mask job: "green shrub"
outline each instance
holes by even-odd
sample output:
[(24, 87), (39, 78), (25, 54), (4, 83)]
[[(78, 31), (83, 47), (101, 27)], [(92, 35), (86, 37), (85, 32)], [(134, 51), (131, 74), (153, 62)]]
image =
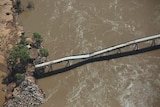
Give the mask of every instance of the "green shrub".
[(39, 47), (41, 44), (43, 40), (43, 39), (39, 33), (35, 32), (34, 34), (33, 32), (33, 39), (35, 42), (36, 47)]
[(20, 37), (21, 41), (20, 39), (20, 44), (22, 44), (26, 45), (26, 40), (27, 36), (22, 36)]
[(48, 50), (43, 48), (42, 47), (39, 51), (40, 56), (43, 57), (47, 57), (49, 54)]
[(11, 65), (13, 68), (16, 64), (20, 64), (19, 63), (25, 66), (26, 65), (28, 64), (28, 61), (30, 57), (29, 56), (29, 52), (26, 46), (22, 44), (18, 44), (18, 45), (14, 47), (11, 51), (8, 52), (8, 57), (7, 58), (9, 65)]
[(18, 73), (16, 74), (15, 74), (14, 78), (17, 80), (21, 80), (25, 78), (24, 74)]

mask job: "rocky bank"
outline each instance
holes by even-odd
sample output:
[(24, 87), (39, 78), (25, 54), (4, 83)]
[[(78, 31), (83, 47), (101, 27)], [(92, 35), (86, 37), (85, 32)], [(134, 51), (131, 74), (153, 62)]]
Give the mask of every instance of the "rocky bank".
[(13, 98), (9, 100), (6, 102), (5, 103), (3, 106), (4, 107), (36, 107), (44, 102), (44, 94), (42, 90), (40, 89), (36, 83), (34, 78), (30, 76), (26, 76), (25, 80), (22, 82), (21, 83), (18, 87), (14, 88), (14, 90), (12, 96)]

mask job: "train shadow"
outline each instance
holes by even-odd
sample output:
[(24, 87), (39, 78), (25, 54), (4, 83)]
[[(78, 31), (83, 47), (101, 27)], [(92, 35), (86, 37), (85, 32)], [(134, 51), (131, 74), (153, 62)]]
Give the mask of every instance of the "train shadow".
[(58, 74), (63, 73), (76, 68), (84, 65), (90, 63), (102, 61), (114, 59), (122, 57), (125, 57), (137, 54), (144, 53), (146, 52), (155, 50), (160, 49), (160, 45), (155, 45), (157, 46), (147, 47), (142, 49), (131, 51), (124, 52), (116, 54), (104, 56), (89, 58), (91, 59), (86, 59), (80, 62), (74, 64), (67, 67), (62, 68), (51, 71), (46, 73), (38, 74), (34, 73), (35, 78), (39, 79), (42, 78)]

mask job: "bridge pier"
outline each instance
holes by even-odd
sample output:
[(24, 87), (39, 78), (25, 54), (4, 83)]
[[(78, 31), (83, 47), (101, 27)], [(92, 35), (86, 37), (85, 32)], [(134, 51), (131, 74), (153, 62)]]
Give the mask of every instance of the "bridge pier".
[(117, 52), (118, 54), (121, 53), (121, 49), (117, 49), (118, 51)]
[(71, 65), (69, 60), (68, 59), (66, 66), (67, 67)]
[(134, 49), (135, 51), (139, 49), (138, 47), (138, 43), (135, 43), (135, 48)]
[(156, 39), (153, 39), (152, 42), (151, 46), (155, 46), (156, 44)]
[(47, 72), (54, 70), (53, 69), (53, 65), (50, 65), (48, 71)]

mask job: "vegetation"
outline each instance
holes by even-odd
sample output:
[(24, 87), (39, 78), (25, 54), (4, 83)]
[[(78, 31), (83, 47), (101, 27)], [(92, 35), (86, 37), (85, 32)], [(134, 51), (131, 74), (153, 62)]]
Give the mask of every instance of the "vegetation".
[[(11, 75), (11, 80), (12, 82), (12, 78), (16, 80), (16, 81), (23, 80), (20, 78), (22, 78), (24, 74), (21, 74), (26, 72), (26, 70), (29, 70), (27, 65), (30, 64), (32, 65), (33, 63), (35, 64), (44, 62), (43, 58), (42, 57), (47, 57), (49, 54), (48, 50), (43, 48), (41, 48), (41, 44), (43, 40), (40, 34), (36, 32), (37, 33), (33, 33), (33, 37), (29, 39), (27, 36), (21, 36), (19, 44), (16, 45), (12, 50), (8, 51), (7, 57), (7, 61), (9, 66), (9, 68), (11, 72), (10, 77)], [(30, 58), (30, 56), (35, 53), (31, 50), (29, 49), (34, 48), (36, 54), (38, 51), (38, 54), (40, 57), (36, 57), (34, 60)], [(39, 70), (38, 70), (40, 75), (44, 70), (45, 69), (43, 69)], [(27, 46), (30, 45), (30, 47)]]
[(14, 4), (13, 5), (14, 8), (19, 15), (23, 10), (21, 4), (21, 0), (16, 0)]
[(39, 33), (35, 32), (34, 34), (33, 32), (33, 40), (35, 41), (35, 45), (38, 49), (40, 47), (43, 40), (43, 39)]
[(25, 45), (26, 44), (26, 40), (27, 36), (21, 36), (20, 44), (24, 44)]
[(16, 73), (14, 77), (16, 80), (20, 80), (24, 79), (25, 75), (24, 77), (24, 74), (18, 73), (17, 74)]
[(40, 56), (43, 57), (47, 57), (49, 54), (48, 50), (43, 48), (42, 47), (39, 51)]
[(26, 7), (27, 8), (29, 9), (34, 8), (34, 4), (30, 1), (29, 1)]
[(10, 52), (9, 50), (8, 57), (8, 64), (13, 67), (17, 64), (20, 64), (24, 66), (28, 64), (28, 61), (30, 57), (29, 58), (29, 53), (28, 49), (25, 45), (21, 44), (18, 44), (18, 45), (14, 47)]

